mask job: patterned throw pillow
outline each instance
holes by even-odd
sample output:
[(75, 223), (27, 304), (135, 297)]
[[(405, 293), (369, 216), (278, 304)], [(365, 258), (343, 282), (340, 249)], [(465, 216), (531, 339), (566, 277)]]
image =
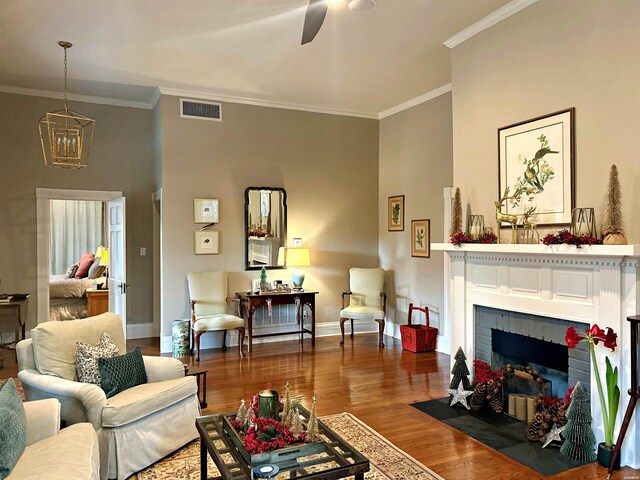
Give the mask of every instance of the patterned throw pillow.
[(16, 387), (14, 380), (11, 377), (0, 390), (0, 446), (0, 478), (5, 479), (14, 467), (22, 454), (26, 446), (26, 416), (21, 397)]
[(135, 349), (129, 352), (124, 355), (110, 358), (99, 358), (98, 363), (101, 379), (101, 387), (105, 391), (107, 399), (127, 389), (142, 384), (147, 383), (147, 378), (144, 363), (140, 350), (137, 346)]
[(66, 272), (66, 278), (74, 278), (75, 274), (77, 271), (79, 265), (80, 264), (76, 263), (70, 266), (69, 266)]
[(79, 382), (101, 385), (101, 380), (98, 365), (98, 359), (102, 357), (113, 357), (118, 356), (119, 352), (117, 347), (108, 333), (104, 332), (96, 345), (91, 345), (81, 342), (76, 342), (76, 369)]

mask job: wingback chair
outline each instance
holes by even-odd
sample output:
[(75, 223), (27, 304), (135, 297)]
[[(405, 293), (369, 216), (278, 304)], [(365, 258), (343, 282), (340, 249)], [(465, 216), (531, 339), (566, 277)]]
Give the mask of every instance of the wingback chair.
[[(189, 287), (191, 310), (191, 323), (192, 349), (195, 344), (197, 354), (196, 361), (200, 362), (200, 336), (209, 331), (223, 331), (222, 350), (226, 351), (226, 331), (234, 329), (239, 333), (239, 356), (244, 357), (243, 346), (245, 334), (244, 321), (240, 314), (239, 299), (227, 296), (228, 274), (224, 272), (190, 272), (187, 276)], [(228, 302), (235, 302), (235, 315), (228, 314)]]
[[(350, 268), (350, 291), (342, 293), (342, 309), (340, 312), (340, 326), (342, 338), (340, 344), (344, 344), (344, 324), (347, 320), (351, 320), (351, 334), (352, 338), (354, 334), (354, 327), (353, 320), (367, 320), (376, 321), (379, 326), (379, 347), (384, 348), (383, 336), (384, 332), (386, 309), (386, 295), (383, 291), (384, 285), (384, 270), (380, 268)], [(345, 307), (345, 297), (349, 295), (349, 305)]]
[(98, 385), (78, 382), (76, 371), (76, 342), (80, 341), (96, 345), (104, 332), (109, 333), (120, 354), (127, 353), (121, 317), (112, 313), (106, 313), (93, 317), (61, 322), (53, 321), (42, 323), (32, 330), (32, 338), (20, 341), (16, 346), (19, 374), (27, 400), (57, 398), (61, 405), (61, 418), (68, 425), (89, 421), (98, 434), (100, 445), (101, 479), (114, 478), (122, 480), (152, 464), (198, 437), (194, 422), (200, 411), (195, 376), (185, 376), (183, 365), (177, 358), (142, 356), (148, 382), (127, 389), (107, 399), (104, 391)]

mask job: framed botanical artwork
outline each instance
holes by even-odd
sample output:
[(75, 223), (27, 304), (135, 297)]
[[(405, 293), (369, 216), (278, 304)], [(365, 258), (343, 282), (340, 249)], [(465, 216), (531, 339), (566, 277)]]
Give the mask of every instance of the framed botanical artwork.
[(210, 199), (196, 198), (194, 201), (194, 223), (203, 223), (207, 224), (214, 223), (219, 223), (219, 203), (218, 199)]
[(388, 197), (388, 231), (404, 231), (404, 195), (399, 195), (397, 196)]
[(417, 257), (430, 258), (430, 220), (428, 219), (411, 220), (411, 257)]
[(541, 226), (569, 224), (575, 200), (575, 191), (574, 180), (575, 170), (574, 107), (498, 129), (499, 155), (499, 181), (498, 198), (502, 198), (508, 188), (506, 205), (502, 206), (502, 213), (521, 215), (535, 207), (536, 223)]
[(195, 255), (218, 254), (219, 252), (219, 232), (215, 230), (196, 230), (194, 234)]

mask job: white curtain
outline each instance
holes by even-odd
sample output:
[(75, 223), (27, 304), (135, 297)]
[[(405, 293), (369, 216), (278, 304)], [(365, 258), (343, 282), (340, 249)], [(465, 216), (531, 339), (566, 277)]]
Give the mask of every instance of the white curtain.
[(104, 213), (103, 202), (97, 201), (51, 200), (51, 274), (60, 274), (65, 273), (68, 267), (78, 261), (81, 255), (86, 252), (96, 253), (97, 247), (104, 244)]

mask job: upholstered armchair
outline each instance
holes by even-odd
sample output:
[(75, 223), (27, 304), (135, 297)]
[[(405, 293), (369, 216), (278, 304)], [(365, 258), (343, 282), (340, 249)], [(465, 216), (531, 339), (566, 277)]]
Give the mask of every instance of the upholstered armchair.
[(127, 353), (121, 318), (114, 313), (105, 313), (94, 317), (60, 322), (53, 321), (42, 323), (32, 330), (32, 338), (18, 342), (16, 349), (18, 360), (18, 377), (21, 381), (27, 400), (55, 398), (61, 402), (61, 418), (68, 425), (84, 422), (90, 422), (98, 435), (100, 446), (101, 478), (125, 479), (132, 474), (143, 469), (198, 437), (194, 422), (200, 411), (195, 376), (185, 376), (183, 364), (175, 358), (143, 356), (147, 383), (131, 387), (107, 399), (100, 385), (78, 382), (76, 372), (76, 341), (96, 345), (104, 332), (109, 333), (120, 354)]
[[(239, 299), (227, 296), (228, 274), (224, 272), (190, 272), (187, 276), (189, 288), (191, 311), (191, 324), (192, 352), (194, 345), (197, 353), (196, 361), (200, 362), (200, 337), (205, 333), (211, 331), (223, 331), (222, 350), (226, 351), (226, 331), (234, 329), (239, 333), (239, 356), (244, 357), (243, 346), (245, 334), (244, 321), (241, 317)], [(228, 302), (235, 302), (235, 316), (228, 313)]]
[[(383, 336), (384, 332), (386, 309), (386, 295), (383, 291), (384, 285), (384, 270), (380, 268), (350, 268), (350, 291), (342, 293), (342, 309), (340, 312), (340, 326), (342, 338), (340, 344), (344, 344), (344, 324), (347, 320), (351, 320), (351, 334), (352, 338), (354, 334), (354, 320), (369, 320), (377, 322), (379, 327), (379, 347), (384, 348)], [(349, 305), (345, 307), (345, 297), (349, 296)]]

